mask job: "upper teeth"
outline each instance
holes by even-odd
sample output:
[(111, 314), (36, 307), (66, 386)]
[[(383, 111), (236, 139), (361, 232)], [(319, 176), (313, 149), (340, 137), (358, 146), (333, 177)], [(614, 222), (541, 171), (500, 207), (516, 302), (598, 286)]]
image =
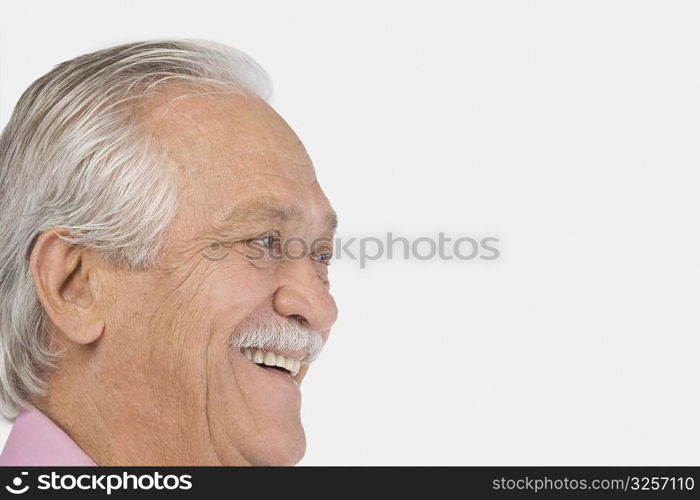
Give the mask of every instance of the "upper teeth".
[(257, 364), (263, 364), (267, 366), (276, 366), (288, 370), (292, 376), (295, 376), (299, 371), (301, 364), (300, 360), (292, 359), (271, 351), (266, 351), (259, 349), (244, 348), (243, 353), (247, 359)]

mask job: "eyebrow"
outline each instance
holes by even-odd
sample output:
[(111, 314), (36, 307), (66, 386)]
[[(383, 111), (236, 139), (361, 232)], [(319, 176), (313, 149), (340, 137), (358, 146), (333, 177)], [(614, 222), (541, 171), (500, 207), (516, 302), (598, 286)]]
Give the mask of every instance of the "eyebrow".
[[(223, 220), (216, 226), (221, 229), (232, 230), (237, 233), (242, 232), (253, 231), (260, 228), (260, 226), (271, 225), (294, 219), (301, 219), (305, 212), (297, 206), (283, 206), (273, 201), (264, 199), (258, 199), (235, 206), (227, 212)], [(338, 223), (337, 214), (331, 208), (324, 216), (325, 231), (335, 233)]]

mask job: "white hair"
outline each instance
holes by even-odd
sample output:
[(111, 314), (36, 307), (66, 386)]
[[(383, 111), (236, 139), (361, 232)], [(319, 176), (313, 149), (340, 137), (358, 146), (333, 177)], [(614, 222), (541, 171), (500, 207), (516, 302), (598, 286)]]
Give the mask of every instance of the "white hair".
[(305, 355), (301, 361), (305, 364), (311, 363), (319, 356), (323, 346), (322, 336), (317, 332), (297, 322), (282, 322), (272, 319), (264, 321), (257, 321), (247, 326), (233, 336), (230, 342), (231, 346), (241, 349), (246, 348), (255, 348), (272, 351), (285, 352), (304, 351)]
[(157, 263), (165, 231), (175, 211), (176, 195), (173, 179), (162, 166), (165, 160), (138, 119), (144, 102), (165, 86), (183, 85), (190, 90), (248, 92), (267, 100), (271, 92), (270, 80), (264, 70), (245, 54), (224, 45), (196, 40), (166, 40), (130, 43), (87, 54), (60, 64), (32, 84), (21, 97), (0, 139), (0, 413), (10, 420), (33, 397), (45, 392), (44, 372), (54, 364), (56, 353), (51, 351), (46, 317), (37, 296), (29, 266), (29, 259), (34, 242), (39, 234), (52, 228), (66, 228), (70, 232), (64, 239), (73, 244), (100, 251), (110, 263), (130, 269), (147, 269)]

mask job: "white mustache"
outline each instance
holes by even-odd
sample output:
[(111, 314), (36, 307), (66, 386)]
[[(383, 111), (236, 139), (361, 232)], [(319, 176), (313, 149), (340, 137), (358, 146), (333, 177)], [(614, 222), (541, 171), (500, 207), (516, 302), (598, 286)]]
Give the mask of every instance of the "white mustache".
[(255, 323), (244, 328), (235, 334), (230, 342), (232, 346), (240, 349), (249, 348), (255, 348), (269, 351), (284, 352), (303, 351), (307, 354), (300, 361), (307, 364), (318, 358), (323, 347), (323, 339), (319, 333), (294, 322), (286, 322), (271, 321)]

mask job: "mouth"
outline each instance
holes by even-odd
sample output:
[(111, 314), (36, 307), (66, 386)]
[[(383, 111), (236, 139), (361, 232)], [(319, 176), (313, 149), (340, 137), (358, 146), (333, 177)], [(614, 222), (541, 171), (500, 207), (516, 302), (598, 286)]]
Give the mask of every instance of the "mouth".
[(246, 358), (253, 363), (265, 369), (278, 371), (293, 377), (297, 375), (301, 367), (301, 361), (272, 351), (268, 351), (261, 349), (244, 348), (241, 351)]

